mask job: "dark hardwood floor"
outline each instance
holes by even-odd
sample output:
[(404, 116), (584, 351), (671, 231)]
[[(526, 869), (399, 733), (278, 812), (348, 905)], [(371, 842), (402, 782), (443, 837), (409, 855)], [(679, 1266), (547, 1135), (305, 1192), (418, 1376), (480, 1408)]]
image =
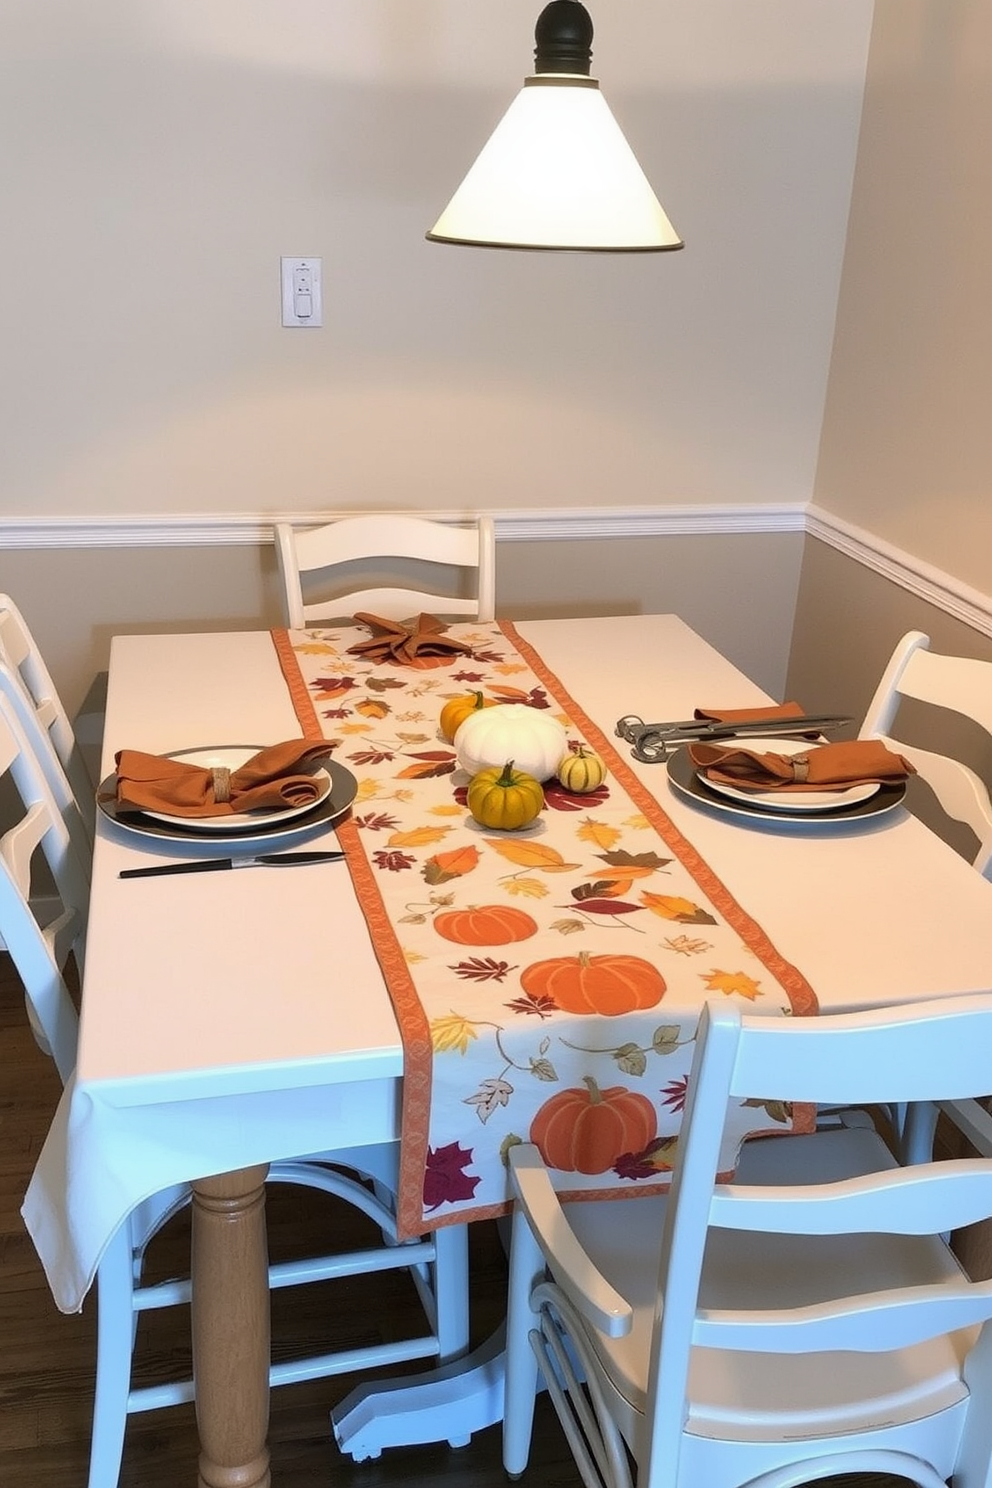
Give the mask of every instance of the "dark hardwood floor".
[[(83, 1488), (86, 1482), (95, 1349), (95, 1297), (90, 1295), (79, 1317), (58, 1313), (18, 1211), (60, 1092), (52, 1062), (37, 1049), (28, 1028), (20, 985), (5, 955), (0, 955), (0, 1464), (0, 1485), (21, 1488)], [(349, 1488), (378, 1488), (401, 1483), (412, 1488), (503, 1488), (498, 1426), (477, 1434), (466, 1449), (433, 1446), (385, 1451), (379, 1459), (357, 1464), (340, 1454), (329, 1431), (328, 1411), (358, 1382), (351, 1377), (284, 1387), (273, 1393), (270, 1438), (274, 1488), (304, 1488), (316, 1484)], [(273, 1303), (273, 1351), (278, 1356), (328, 1345), (327, 1339), (358, 1342), (416, 1326), (412, 1287), (399, 1277), (333, 1283), (276, 1294)], [(192, 1405), (130, 1417), (119, 1488), (195, 1488), (197, 1442)], [(361, 1222), (323, 1196), (276, 1191), (268, 1201), (270, 1249), (274, 1258), (316, 1248), (316, 1236)], [(494, 1225), (481, 1223), (471, 1229), (474, 1342), (485, 1339), (501, 1318), (506, 1279), (505, 1260)], [(182, 1309), (142, 1319), (136, 1369), (143, 1382), (189, 1369), (188, 1318)], [(537, 1488), (580, 1488), (581, 1481), (546, 1398), (541, 1398), (528, 1481)], [(189, 1233), (182, 1215), (155, 1242), (149, 1261), (156, 1274), (169, 1275), (186, 1269)], [(832, 1481), (883, 1488), (903, 1480), (846, 1478)]]

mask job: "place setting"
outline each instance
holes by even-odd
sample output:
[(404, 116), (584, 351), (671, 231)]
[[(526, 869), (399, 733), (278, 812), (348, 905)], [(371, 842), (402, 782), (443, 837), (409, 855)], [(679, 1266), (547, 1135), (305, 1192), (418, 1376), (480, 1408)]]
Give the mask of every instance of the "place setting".
[(340, 853), (259, 853), (264, 847), (283, 847), (316, 828), (333, 826), (347, 814), (357, 794), (357, 780), (351, 772), (330, 758), (326, 742), (299, 738), (268, 746), (248, 745), (203, 746), (159, 755), (124, 749), (115, 756), (116, 770), (101, 782), (96, 796), (99, 811), (122, 831), (160, 843), (180, 843), (209, 851), (221, 846), (233, 855), (123, 871), (121, 876), (137, 877), (169, 872), (189, 872), (239, 866), (274, 865), (331, 860), (344, 856)]
[(798, 704), (789, 703), (760, 710), (696, 710), (694, 718), (648, 725), (632, 714), (617, 721), (616, 734), (630, 743), (632, 756), (644, 763), (663, 763), (671, 787), (680, 795), (719, 814), (756, 824), (771, 824), (802, 829), (874, 819), (897, 808), (905, 798), (907, 777), (915, 772), (912, 764), (876, 738), (831, 742), (822, 736), (853, 721), (846, 716), (806, 714)]

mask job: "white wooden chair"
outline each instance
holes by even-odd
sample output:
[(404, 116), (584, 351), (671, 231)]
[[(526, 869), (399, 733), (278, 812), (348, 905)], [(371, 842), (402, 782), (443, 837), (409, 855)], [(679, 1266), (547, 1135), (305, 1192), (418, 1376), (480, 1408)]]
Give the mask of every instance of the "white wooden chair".
[[(79, 861), (64, 815), (53, 796), (10, 699), (0, 693), (0, 778), (9, 776), (13, 823), (0, 838), (0, 932), (24, 986), (29, 1018), (40, 1046), (52, 1056), (64, 1084), (75, 1069), (78, 1016), (63, 973), (71, 954), (83, 971), (88, 900), (88, 866)], [(467, 1285), (457, 1248), (449, 1247), (450, 1235), (398, 1243), (393, 1202), (397, 1181), (398, 1147), (388, 1144), (271, 1163), (268, 1181), (317, 1189), (364, 1211), (379, 1232), (383, 1243), (270, 1266), (270, 1289), (397, 1269), (409, 1270), (425, 1311), (425, 1329), (414, 1337), (279, 1362), (270, 1368), (270, 1383), (279, 1385), (422, 1359), (447, 1364), (468, 1346)], [(131, 1360), (140, 1312), (190, 1302), (189, 1278), (143, 1286), (141, 1277), (146, 1247), (163, 1224), (190, 1199), (183, 1185), (158, 1194), (137, 1207), (113, 1239), (98, 1269), (97, 1361), (89, 1488), (117, 1488), (128, 1414), (193, 1400), (193, 1381), (183, 1379), (132, 1389)], [(46, 862), (58, 903), (43, 927), (31, 900), (33, 875), (41, 857)], [(461, 1441), (461, 1432), (453, 1419), (451, 1439)]]
[(904, 635), (896, 647), (866, 713), (858, 737), (879, 737), (890, 747), (910, 759), (949, 817), (968, 825), (979, 841), (973, 864), (985, 877), (992, 877), (992, 805), (986, 785), (972, 769), (952, 756), (921, 749), (900, 741), (891, 734), (902, 699), (914, 699), (961, 714), (977, 723), (992, 739), (992, 662), (932, 653), (928, 636), (915, 630)]
[[(495, 543), (492, 519), (481, 516), (466, 525), (454, 525), (398, 514), (374, 514), (343, 519), (299, 532), (288, 523), (278, 523), (274, 529), (288, 627), (296, 629), (365, 611), (402, 621), (422, 612), (487, 621), (493, 619), (495, 604)], [(457, 569), (472, 582), (470, 594), (454, 589), (438, 590), (446, 570)], [(324, 599), (304, 599), (303, 580), (319, 573), (326, 588)]]
[(717, 1183), (720, 1142), (730, 1102), (769, 1098), (847, 1104), (964, 1098), (986, 1088), (992, 1035), (992, 995), (982, 994), (872, 1012), (790, 1020), (742, 1014), (731, 1003), (709, 1004), (700, 1024), (670, 1197), (559, 1204), (536, 1147), (522, 1143), (508, 1153), (517, 1197), (511, 1249), (504, 1445), (504, 1468), (516, 1479), (527, 1463), (538, 1369), (544, 1374), (587, 1487), (628, 1485), (633, 1462), (638, 1488), (784, 1488), (839, 1474), (888, 1473), (925, 1488), (988, 1488), (992, 1469), (992, 1282), (971, 1282), (940, 1235), (992, 1214), (992, 1160), (977, 1158), (902, 1168), (874, 1130), (859, 1127), (745, 1141), (735, 1182)]
[(94, 785), (77, 742), (72, 725), (40, 651), (20, 610), (9, 596), (0, 593), (0, 661), (20, 687), (20, 699), (15, 698), (28, 740), (40, 760), (56, 800), (61, 804), (68, 791), (73, 796), (89, 838), (92, 842), (94, 807)]

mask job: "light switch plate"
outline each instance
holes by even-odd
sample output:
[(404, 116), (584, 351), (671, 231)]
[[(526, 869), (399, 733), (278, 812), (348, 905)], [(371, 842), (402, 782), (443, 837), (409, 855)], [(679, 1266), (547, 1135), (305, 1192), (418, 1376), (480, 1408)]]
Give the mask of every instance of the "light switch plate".
[(282, 325), (286, 327), (322, 327), (322, 259), (318, 257), (281, 257)]

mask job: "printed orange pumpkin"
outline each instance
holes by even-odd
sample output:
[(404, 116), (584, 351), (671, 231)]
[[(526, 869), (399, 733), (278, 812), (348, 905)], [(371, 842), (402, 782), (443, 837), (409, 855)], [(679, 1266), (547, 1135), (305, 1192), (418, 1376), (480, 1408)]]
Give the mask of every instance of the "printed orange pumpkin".
[(611, 953), (596, 955), (582, 952), (575, 956), (557, 957), (531, 964), (520, 975), (522, 989), (533, 997), (550, 997), (561, 1011), (615, 1016), (656, 1005), (666, 992), (666, 982), (652, 963), (640, 957)]
[(482, 905), (451, 909), (438, 913), (433, 922), (435, 930), (444, 938), (458, 944), (483, 946), (500, 945), (526, 939), (537, 932), (537, 922), (524, 911), (512, 905)]
[(563, 1171), (596, 1174), (608, 1171), (623, 1153), (642, 1151), (657, 1135), (657, 1120), (654, 1107), (648, 1098), (625, 1087), (611, 1087), (601, 1090), (592, 1076), (583, 1076), (585, 1088), (569, 1088), (554, 1095), (540, 1107), (531, 1124), (530, 1139), (538, 1148), (546, 1165)]

